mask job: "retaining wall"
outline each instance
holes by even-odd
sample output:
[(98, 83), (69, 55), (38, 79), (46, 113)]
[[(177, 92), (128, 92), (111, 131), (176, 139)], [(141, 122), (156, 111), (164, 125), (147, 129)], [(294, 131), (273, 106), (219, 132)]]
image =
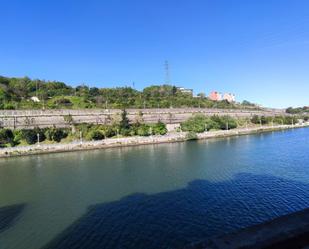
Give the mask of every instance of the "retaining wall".
[[(84, 123), (109, 124), (121, 119), (121, 109), (90, 109), (72, 110), (66, 109), (68, 110), (0, 110), (0, 126), (13, 129), (41, 127), (49, 127), (53, 126), (60, 127), (66, 127), (72, 123), (68, 121), (71, 117), (73, 123)], [(216, 115), (229, 115), (235, 117), (250, 117), (254, 115), (265, 116), (286, 115), (284, 111), (276, 109), (255, 110), (223, 109), (191, 108), (175, 108), (171, 109), (127, 109), (128, 117), (133, 123), (138, 120), (147, 123), (155, 123), (159, 121), (168, 124), (176, 124), (186, 120), (193, 115), (199, 113), (209, 116)]]

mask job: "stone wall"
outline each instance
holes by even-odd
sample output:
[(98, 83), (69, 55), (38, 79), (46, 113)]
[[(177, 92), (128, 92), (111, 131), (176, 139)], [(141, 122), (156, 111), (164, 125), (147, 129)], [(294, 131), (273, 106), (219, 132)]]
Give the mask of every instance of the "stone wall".
[[(0, 110), (0, 126), (3, 127), (15, 129), (41, 127), (49, 127), (53, 126), (60, 127), (70, 126), (71, 122), (76, 123), (112, 124), (115, 121), (120, 120), (121, 110), (117, 109), (83, 109), (81, 110)], [(255, 110), (217, 109), (195, 108), (175, 108), (171, 109), (127, 109), (128, 117), (133, 123), (138, 120), (147, 123), (155, 123), (159, 121), (168, 124), (176, 124), (186, 120), (193, 115), (200, 113), (208, 116), (217, 115), (229, 115), (235, 117), (250, 117), (254, 115), (274, 116), (277, 115), (285, 115), (284, 110), (273, 109)]]

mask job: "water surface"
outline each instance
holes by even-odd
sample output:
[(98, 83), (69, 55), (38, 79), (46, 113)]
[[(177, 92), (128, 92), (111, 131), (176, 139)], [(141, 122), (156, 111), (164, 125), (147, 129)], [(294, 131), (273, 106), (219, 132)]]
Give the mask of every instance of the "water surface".
[(186, 244), (216, 236), (271, 219), (309, 206), (309, 128), (299, 129), (222, 139), (110, 149), (23, 157), (0, 160), (0, 248), (10, 249), (71, 248), (181, 248)]

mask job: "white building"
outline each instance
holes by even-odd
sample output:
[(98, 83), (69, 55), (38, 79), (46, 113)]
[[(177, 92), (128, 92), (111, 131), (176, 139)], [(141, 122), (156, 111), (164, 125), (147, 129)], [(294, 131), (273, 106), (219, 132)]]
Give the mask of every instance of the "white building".
[(193, 89), (187, 89), (183, 87), (177, 87), (177, 90), (183, 93), (187, 93), (188, 94), (193, 95)]
[(225, 100), (229, 102), (235, 102), (236, 99), (235, 94), (229, 93), (224, 93), (223, 98), (223, 100)]
[(39, 98), (35, 96), (34, 96), (30, 98), (33, 102), (40, 102)]

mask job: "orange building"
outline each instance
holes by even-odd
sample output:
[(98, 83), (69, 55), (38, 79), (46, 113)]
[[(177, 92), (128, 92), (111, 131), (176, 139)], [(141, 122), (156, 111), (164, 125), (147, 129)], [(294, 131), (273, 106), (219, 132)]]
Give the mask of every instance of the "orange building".
[(209, 94), (209, 99), (215, 101), (221, 101), (222, 99), (222, 94), (216, 91), (214, 91)]

